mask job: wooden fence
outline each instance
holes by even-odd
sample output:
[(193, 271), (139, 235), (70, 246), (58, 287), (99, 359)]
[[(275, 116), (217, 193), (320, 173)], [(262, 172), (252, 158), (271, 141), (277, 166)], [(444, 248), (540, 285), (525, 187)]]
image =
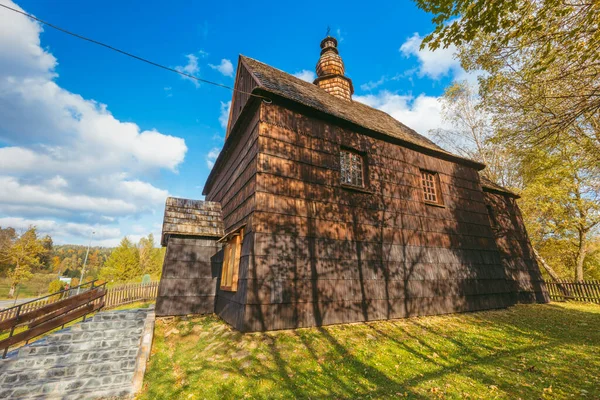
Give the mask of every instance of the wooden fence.
[(146, 284), (140, 283), (128, 284), (117, 286), (107, 289), (107, 293), (105, 297), (105, 308), (110, 308), (134, 302), (152, 300), (156, 299), (158, 291), (159, 281), (147, 283)]
[[(69, 291), (61, 291), (47, 295), (45, 299), (59, 299), (55, 301), (48, 302), (43, 306), (28, 312), (21, 312), (28, 305), (25, 303), (6, 310), (3, 314), (11, 314), (15, 310), (14, 316), (0, 322), (0, 331), (9, 330), (8, 336), (0, 341), (0, 348), (3, 352), (2, 358), (5, 358), (10, 347), (22, 342), (26, 343), (30, 340), (77, 319), (83, 317), (84, 321), (86, 316), (99, 310), (104, 306), (104, 297), (106, 293), (105, 283), (95, 287), (95, 281), (78, 286), (72, 297), (68, 295)], [(19, 332), (15, 332), (16, 328), (23, 328)]]
[(590, 302), (600, 304), (600, 281), (592, 280), (577, 282), (562, 280), (554, 282), (546, 282), (551, 301), (565, 301), (569, 300), (574, 301)]
[[(130, 303), (140, 301), (154, 300), (157, 296), (159, 281), (142, 284), (144, 283), (126, 284), (117, 286), (107, 289), (104, 302), (104, 308), (111, 308)], [(64, 299), (66, 296), (54, 296), (43, 298), (38, 301), (28, 302), (21, 307), (20, 313), (26, 313), (37, 310), (47, 305)], [(16, 316), (17, 308), (12, 308), (5, 311), (0, 310), (0, 322)], [(71, 295), (75, 295), (75, 289), (71, 289)]]

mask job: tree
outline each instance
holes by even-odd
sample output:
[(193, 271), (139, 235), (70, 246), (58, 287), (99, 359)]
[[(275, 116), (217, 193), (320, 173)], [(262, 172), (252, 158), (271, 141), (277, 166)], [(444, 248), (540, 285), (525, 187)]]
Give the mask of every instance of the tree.
[(45, 235), (44, 237), (39, 240), (45, 250), (40, 254), (40, 266), (47, 269), (50, 269), (52, 265), (53, 239), (49, 235)]
[(560, 149), (539, 148), (535, 151), (529, 151), (522, 157), (521, 172), (524, 183), (520, 203), (528, 230), (532, 240), (549, 263), (559, 266), (565, 265), (569, 266), (576, 281), (583, 281), (587, 257), (593, 254), (593, 245), (597, 240), (598, 229), (600, 225), (600, 166), (590, 166), (573, 143), (563, 143)]
[(118, 247), (114, 249), (100, 272), (100, 278), (105, 280), (121, 282), (136, 279), (142, 275), (140, 264), (139, 252), (136, 246), (127, 237), (123, 238)]
[(433, 49), (455, 45), (464, 68), (471, 71), (482, 70), (488, 73), (480, 78), (480, 93), (486, 105), (494, 110), (496, 125), (509, 127), (503, 133), (505, 139), (520, 147), (554, 146), (566, 140), (576, 143), (591, 164), (600, 162), (600, 50), (600, 2), (568, 0), (414, 0), (422, 10), (433, 13), (434, 31), (424, 39), (422, 45)]
[(148, 237), (142, 237), (139, 242), (138, 246), (139, 250), (140, 266), (142, 273), (151, 275), (153, 277), (160, 277), (164, 256), (164, 250), (161, 248), (156, 248), (153, 234), (149, 234)]
[(0, 258), (3, 262), (9, 266), (7, 274), (11, 281), (11, 285), (9, 293), (9, 297), (13, 297), (17, 285), (21, 282), (26, 281), (32, 277), (32, 268), (40, 265), (40, 256), (46, 252), (42, 242), (38, 239), (35, 227), (30, 227), (27, 231), (13, 241), (10, 246), (3, 248)]
[(0, 228), (0, 271), (6, 271), (10, 266), (8, 263), (8, 259), (6, 259), (2, 255), (7, 253), (9, 249), (13, 244), (14, 240), (17, 238), (17, 234), (14, 228), (9, 227), (5, 228)]
[(53, 272), (60, 273), (61, 271), (61, 261), (60, 257), (55, 255), (56, 256), (53, 256), (51, 260), (52, 270)]
[(477, 93), (477, 89), (466, 82), (455, 82), (446, 89), (441, 99), (442, 105), (442, 119), (451, 124), (452, 129), (439, 129), (433, 132), (436, 139), (442, 146), (463, 156), (486, 164), (486, 168), (481, 172), (488, 178), (494, 182), (506, 187), (516, 188), (521, 186), (518, 171), (518, 161), (509, 149), (494, 140), (496, 132), (492, 123), (492, 115), (485, 110)]

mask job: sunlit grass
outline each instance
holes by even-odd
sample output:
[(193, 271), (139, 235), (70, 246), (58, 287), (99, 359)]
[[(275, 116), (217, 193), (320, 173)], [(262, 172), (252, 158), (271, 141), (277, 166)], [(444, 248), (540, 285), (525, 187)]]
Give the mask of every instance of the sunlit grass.
[(214, 316), (157, 320), (152, 354), (140, 399), (223, 399), (256, 398), (290, 399), (355, 398), (470, 398), (479, 399), (600, 398), (600, 306), (587, 304), (551, 304), (546, 305), (521, 305), (505, 310), (357, 324), (264, 333), (240, 334)]

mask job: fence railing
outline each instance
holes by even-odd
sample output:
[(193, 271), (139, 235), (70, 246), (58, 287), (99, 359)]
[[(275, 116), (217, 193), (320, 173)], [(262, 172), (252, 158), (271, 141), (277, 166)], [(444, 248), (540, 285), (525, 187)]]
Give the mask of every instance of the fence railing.
[[(9, 330), (8, 336), (0, 341), (0, 348), (3, 352), (2, 358), (5, 358), (10, 347), (19, 343), (28, 341), (64, 325), (81, 317), (85, 320), (86, 315), (96, 312), (104, 306), (103, 298), (106, 293), (105, 284), (95, 285), (96, 280), (76, 287), (77, 291), (63, 290), (51, 294), (40, 299), (25, 303), (3, 310), (3, 314), (8, 317), (0, 322), (0, 331)], [(30, 303), (44, 303), (44, 305), (33, 309), (27, 308)], [(19, 332), (14, 331), (19, 328)]]
[[(154, 300), (157, 297), (159, 281), (154, 282), (127, 284), (121, 285), (106, 289), (104, 301), (105, 303), (104, 308), (110, 308), (138, 301)], [(24, 303), (20, 304), (19, 314), (25, 314), (40, 309), (48, 305), (77, 294), (77, 288), (66, 290)], [(18, 306), (0, 310), (0, 322), (15, 317)]]
[(156, 282), (142, 283), (126, 284), (109, 288), (105, 297), (105, 308), (115, 307), (121, 305), (139, 301), (153, 300), (157, 297), (159, 282), (155, 281)]
[(551, 300), (556, 301), (568, 301), (566, 300), (589, 302), (600, 304), (600, 281), (592, 280), (577, 282), (562, 280), (554, 282), (546, 282), (549, 294)]

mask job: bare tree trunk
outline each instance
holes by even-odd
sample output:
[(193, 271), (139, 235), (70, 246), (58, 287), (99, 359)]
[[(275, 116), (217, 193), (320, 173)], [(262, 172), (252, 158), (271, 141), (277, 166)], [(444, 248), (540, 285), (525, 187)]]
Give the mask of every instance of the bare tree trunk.
[(12, 298), (13, 297), (14, 297), (15, 290), (16, 288), (16, 284), (14, 283), (12, 283), (8, 294), (8, 297)]
[(560, 278), (559, 277), (557, 273), (555, 272), (551, 266), (547, 264), (547, 263), (541, 256), (536, 249), (532, 246), (533, 251), (536, 258), (543, 267), (548, 273), (552, 279), (553, 281), (558, 282)]
[(548, 273), (552, 279), (552, 280), (556, 282), (559, 288), (565, 296), (570, 296), (570, 291), (564, 286), (560, 283), (560, 279), (557, 273), (553, 269), (541, 256), (536, 249), (532, 246), (533, 251), (534, 255), (538, 261), (544, 268)]
[[(575, 282), (582, 282), (584, 277), (583, 274), (583, 266), (586, 254), (587, 254), (587, 235), (588, 231), (585, 227), (581, 226), (578, 228), (579, 240), (577, 251), (576, 263), (575, 268)], [(581, 210), (580, 215), (584, 214)]]
[(576, 282), (581, 282), (584, 280), (583, 271), (583, 266), (585, 258), (587, 252), (585, 240), (584, 238), (580, 240), (580, 244), (577, 255), (576, 261), (575, 278)]

